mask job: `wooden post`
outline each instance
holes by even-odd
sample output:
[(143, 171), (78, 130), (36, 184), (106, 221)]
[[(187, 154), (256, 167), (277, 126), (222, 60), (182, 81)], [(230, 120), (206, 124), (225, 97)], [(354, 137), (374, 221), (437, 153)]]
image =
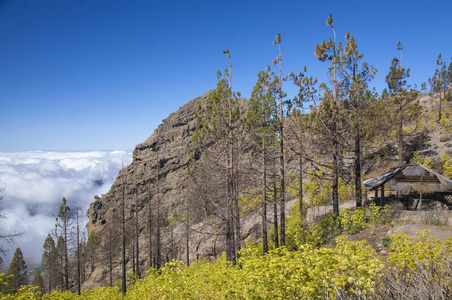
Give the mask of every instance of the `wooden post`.
[(379, 187), (375, 188), (375, 195), (374, 200), (376, 204), (378, 200), (378, 188)]
[(419, 204), (419, 208), (418, 208), (420, 212), (422, 209), (422, 189), (420, 189), (420, 195)]
[(384, 193), (385, 195), (384, 188), (384, 183), (381, 187), (381, 193), (380, 202), (380, 206), (383, 206), (384, 200)]

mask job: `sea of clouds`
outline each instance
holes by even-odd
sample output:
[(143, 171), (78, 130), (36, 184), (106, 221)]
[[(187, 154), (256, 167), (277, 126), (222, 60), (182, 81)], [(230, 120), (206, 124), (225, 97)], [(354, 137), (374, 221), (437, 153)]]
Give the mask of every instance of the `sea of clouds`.
[[(0, 228), (2, 233), (24, 232), (14, 245), (2, 245), (9, 250), (4, 260), (4, 268), (9, 264), (16, 248), (20, 246), (29, 267), (40, 265), (43, 244), (47, 236), (55, 227), (55, 220), (64, 196), (67, 201), (67, 205), (75, 212), (78, 207), (84, 216), (95, 195), (101, 196), (109, 190), (122, 165), (126, 166), (132, 162), (132, 152), (123, 151), (58, 152), (39, 151), (31, 152), (0, 152), (0, 188), (4, 188), (3, 212), (6, 213), (7, 219), (0, 220)], [(87, 223), (86, 216), (82, 222)]]

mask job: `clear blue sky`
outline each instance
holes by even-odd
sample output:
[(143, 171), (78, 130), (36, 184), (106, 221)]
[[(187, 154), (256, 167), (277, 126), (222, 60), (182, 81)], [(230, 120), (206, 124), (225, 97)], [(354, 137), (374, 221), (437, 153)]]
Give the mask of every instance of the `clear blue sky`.
[(264, 69), (277, 55), (277, 48), (271, 44), (278, 32), (282, 33), (283, 73), (298, 72), (306, 65), (309, 74), (318, 77), (319, 81), (326, 81), (326, 65), (316, 61), (313, 52), (316, 44), (333, 36), (324, 21), (332, 12), (339, 42), (349, 30), (354, 36), (366, 60), (379, 70), (373, 84), (380, 93), (392, 58), (399, 55), (395, 47), (399, 39), (403, 44), (403, 65), (412, 69), (409, 82), (420, 84), (432, 76), (439, 52), (448, 63), (452, 54), (452, 0), (376, 1), (223, 1), (45, 0), (0, 0), (0, 150), (63, 150), (130, 149), (150, 136), (162, 119), (188, 101), (215, 87), (217, 70), (227, 67), (227, 60), (222, 50), (229, 48), (233, 58), (233, 88), (249, 98), (258, 71)]

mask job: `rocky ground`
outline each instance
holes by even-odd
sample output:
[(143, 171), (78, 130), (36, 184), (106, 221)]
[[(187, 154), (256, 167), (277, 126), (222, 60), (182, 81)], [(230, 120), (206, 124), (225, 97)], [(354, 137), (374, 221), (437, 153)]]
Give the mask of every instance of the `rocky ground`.
[[(417, 232), (425, 230), (429, 230), (429, 235), (434, 237), (443, 241), (452, 237), (452, 228), (449, 224), (437, 225), (421, 223), (413, 223), (413, 221), (398, 221), (388, 225), (367, 228), (355, 234), (346, 234), (349, 239), (353, 241), (366, 240), (368, 244), (374, 248), (378, 256), (385, 260), (389, 257), (389, 248), (384, 245), (383, 239), (397, 233), (405, 233), (413, 239), (417, 237)], [(452, 217), (452, 212), (447, 212), (449, 218)]]
[[(368, 244), (374, 248), (378, 256), (385, 260), (389, 257), (389, 248), (384, 245), (383, 239), (397, 233), (405, 233), (413, 239), (417, 237), (417, 232), (425, 230), (429, 230), (429, 235), (444, 241), (449, 238), (452, 238), (452, 211), (396, 211), (394, 219), (391, 225), (373, 226), (362, 230), (355, 234), (345, 234), (350, 240), (355, 241), (366, 240)], [(319, 207), (314, 209), (308, 209), (307, 218), (311, 219), (317, 216), (326, 214), (332, 211), (332, 205)], [(350, 201), (340, 205), (340, 209), (347, 207), (354, 207), (355, 203)]]

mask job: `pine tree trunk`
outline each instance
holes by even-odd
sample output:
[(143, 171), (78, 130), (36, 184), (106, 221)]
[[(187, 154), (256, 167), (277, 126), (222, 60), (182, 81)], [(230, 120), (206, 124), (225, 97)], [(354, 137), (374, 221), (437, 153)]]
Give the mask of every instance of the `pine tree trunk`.
[[(332, 191), (333, 211), (335, 217), (339, 217), (339, 208), (338, 189), (339, 167), (339, 146), (338, 142), (336, 138), (334, 138), (333, 141), (334, 150), (333, 157), (333, 165), (332, 163), (333, 173)], [(336, 127), (334, 124), (334, 135), (336, 132)]]
[[(403, 155), (403, 137), (402, 133), (400, 133), (398, 142), (399, 162), (399, 166), (403, 166), (404, 162)], [(401, 130), (403, 130), (402, 128)]]
[(148, 220), (149, 240), (149, 268), (154, 267), (153, 262), (153, 254), (152, 247), (153, 249), (152, 240), (152, 217), (151, 202), (151, 198), (150, 187), (149, 185), (148, 204)]
[(280, 153), (280, 245), (283, 246), (285, 245), (285, 173), (284, 166), (285, 168), (284, 157), (284, 152), (283, 129), (283, 123), (282, 102), (282, 98), (280, 95)]
[(299, 209), (301, 221), (301, 225), (304, 220), (303, 203), (303, 162), (301, 153), (300, 151), (299, 160)]
[(79, 217), (78, 208), (77, 211), (77, 217), (76, 215), (77, 221), (76, 219), (77, 225), (76, 231), (77, 239), (77, 294), (80, 295), (81, 289), (81, 274), (80, 255), (80, 246), (79, 227)]
[(359, 128), (359, 124), (356, 124), (355, 129), (355, 159), (354, 163), (355, 187), (355, 195), (356, 207), (360, 207), (362, 206), (362, 202), (361, 175), (362, 171), (361, 170), (361, 148), (360, 141)]
[[(227, 181), (228, 185), (227, 190), (227, 222), (227, 232), (226, 236), (227, 242), (227, 260), (231, 262), (234, 266), (236, 264), (235, 249), (234, 221), (234, 204), (233, 177), (232, 158), (233, 160), (232, 153), (232, 142), (230, 136), (227, 142), (228, 144), (228, 153), (227, 170), (228, 168)], [(230, 119), (231, 117), (231, 111), (230, 113)]]
[(285, 182), (284, 157), (284, 148), (283, 137), (282, 133), (283, 129), (282, 121), (281, 120), (280, 129), (281, 134), (280, 141), (280, 245), (283, 246), (285, 245)]
[(174, 258), (174, 227), (172, 223), (170, 226), (170, 260), (173, 260)]
[(274, 208), (273, 206), (274, 216), (274, 232), (275, 238), (274, 236), (275, 249), (279, 247), (279, 239), (278, 234), (279, 236), (278, 225), (278, 208), (277, 204), (278, 202), (277, 191), (276, 180), (276, 176), (277, 175), (273, 174), (273, 202)]
[(232, 100), (232, 74), (231, 63), (229, 63), (230, 67), (230, 71), (228, 81), (229, 94), (228, 97), (228, 127), (227, 150), (228, 154), (227, 165), (228, 172), (227, 176), (228, 180), (228, 189), (227, 187), (228, 194), (227, 207), (228, 205), (227, 239), (229, 256), (228, 260), (232, 262), (233, 265), (236, 265), (236, 261), (237, 241), (238, 237), (237, 236), (238, 232), (236, 232), (237, 228), (237, 216), (235, 212), (235, 207), (236, 203), (235, 198), (235, 188), (234, 167), (233, 144), (233, 130), (232, 109), (233, 105)]
[(264, 141), (262, 145), (262, 222), (263, 244), (263, 254), (265, 255), (268, 251), (268, 247), (267, 226), (267, 206), (266, 208), (267, 200), (267, 193), (266, 172), (266, 151), (265, 146), (266, 148), (265, 141)]
[[(400, 99), (399, 116), (400, 120), (399, 121), (399, 127), (398, 142), (399, 162), (399, 166), (403, 166), (404, 162), (403, 157), (403, 123), (402, 116), (403, 112), (402, 99)], [(401, 97), (401, 95), (398, 96)]]
[(156, 253), (156, 269), (160, 269), (161, 267), (161, 243), (160, 222), (161, 217), (160, 216), (160, 203), (159, 186), (159, 182), (157, 178), (157, 188), (158, 186), (157, 195), (157, 215), (156, 234), (156, 248), (157, 246)]
[(125, 182), (123, 182), (122, 197), (122, 293), (125, 294), (126, 292), (126, 246), (125, 217)]
[(189, 215), (188, 210), (189, 206), (188, 199), (187, 197), (186, 204), (186, 212), (185, 216), (186, 222), (186, 265), (189, 266), (190, 264), (189, 247)]
[[(442, 114), (442, 99), (441, 95), (443, 94), (443, 97), (445, 97), (445, 90), (442, 94), (440, 89), (439, 97), (440, 95), (439, 100), (439, 104), (438, 119), (438, 123), (439, 125), (441, 120)], [(442, 90), (442, 87), (441, 88)]]
[(67, 220), (67, 215), (63, 217), (64, 219), (64, 272), (65, 286), (65, 290), (69, 290), (69, 275), (68, 266), (69, 262), (68, 253), (68, 248), (67, 229), (67, 225), (68, 227)]
[(156, 173), (157, 171), (156, 178), (157, 191), (156, 196), (156, 215), (157, 213), (156, 220), (156, 255), (155, 268), (160, 270), (161, 266), (161, 233), (160, 228), (161, 224), (160, 207), (160, 173), (159, 175), (160, 163), (159, 156), (157, 154), (157, 166)]
[(233, 176), (234, 182), (234, 223), (235, 245), (235, 250), (236, 262), (239, 257), (239, 253), (238, 253), (241, 249), (241, 235), (240, 218), (240, 214), (238, 198), (238, 176), (237, 171), (234, 171), (234, 178)]
[(136, 274), (137, 278), (140, 278), (139, 261), (139, 235), (138, 216), (138, 202), (137, 197), (138, 199), (137, 191), (135, 188), (135, 231), (136, 237), (135, 235), (136, 241), (136, 265)]
[(135, 260), (136, 262), (135, 249), (135, 245), (134, 228), (131, 233), (132, 233), (131, 246), (132, 270), (132, 275), (136, 274), (136, 267)]
[[(112, 272), (113, 268), (113, 242), (112, 233), (112, 229), (110, 226), (109, 230), (109, 248), (108, 250), (109, 254), (108, 258), (109, 270), (109, 282), (111, 288), (113, 285), (113, 276)], [(114, 219), (113, 216), (112, 219)], [(113, 225), (109, 225), (111, 226)]]
[[(334, 114), (332, 122), (333, 122), (332, 133), (334, 153), (333, 154), (333, 165), (332, 163), (333, 179), (332, 188), (333, 212), (336, 218), (339, 216), (339, 205), (338, 190), (339, 168), (339, 148), (340, 146), (337, 139), (337, 115), (335, 111), (332, 113)], [(334, 45), (334, 58), (333, 62), (334, 76), (334, 103), (337, 110), (338, 99), (337, 98), (337, 72), (336, 49)]]

